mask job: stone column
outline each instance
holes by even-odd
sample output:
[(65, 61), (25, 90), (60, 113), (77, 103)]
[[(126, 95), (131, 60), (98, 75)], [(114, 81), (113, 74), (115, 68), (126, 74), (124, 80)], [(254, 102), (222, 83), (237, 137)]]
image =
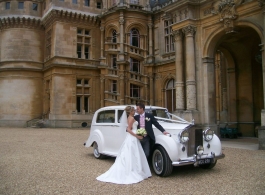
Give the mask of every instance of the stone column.
[(152, 23), (148, 23), (149, 31), (149, 56), (152, 56), (153, 54), (153, 42), (152, 39), (153, 41), (152, 32), (153, 24)]
[(101, 53), (100, 58), (102, 59), (104, 56), (104, 52), (103, 54), (104, 50), (104, 27), (100, 27), (101, 35)]
[(180, 30), (177, 30), (172, 32), (174, 38), (175, 44), (175, 58), (176, 76), (176, 109), (179, 110), (183, 110), (185, 109), (184, 92), (184, 88), (183, 69), (184, 66), (183, 61), (183, 53), (182, 38), (182, 34)]
[[(119, 88), (120, 94), (120, 105), (124, 105), (125, 103), (125, 74), (124, 76), (125, 71), (123, 69), (121, 72), (120, 70), (119, 80), (119, 84), (120, 90)], [(124, 65), (119, 66), (123, 68)]]
[(202, 59), (203, 61), (203, 72), (202, 79), (203, 91), (202, 95), (203, 105), (203, 111), (201, 112), (204, 116), (203, 115), (204, 124), (206, 125), (213, 124), (215, 123), (216, 109), (216, 99), (214, 98), (215, 96), (215, 72), (214, 59), (212, 58), (207, 57)]
[(153, 82), (154, 77), (153, 79), (153, 73), (150, 73), (149, 76), (150, 89), (149, 90), (150, 103), (149, 101), (150, 105), (154, 105), (154, 90), (155, 92), (154, 87), (154, 82), (153, 84), (154, 80)]
[(101, 89), (100, 94), (100, 99), (101, 107), (104, 107), (104, 103), (105, 95), (104, 97), (105, 85), (105, 79), (106, 78), (102, 77), (100, 79), (100, 91)]
[(196, 31), (196, 27), (190, 25), (182, 29), (183, 33), (185, 34), (186, 40), (186, 86), (186, 106), (187, 110), (196, 110), (197, 105), (196, 104), (196, 93), (195, 66), (195, 56), (194, 39), (194, 35)]
[(120, 13), (119, 23), (120, 25), (120, 48), (119, 61), (123, 61), (125, 60), (124, 55), (124, 18), (122, 10)]

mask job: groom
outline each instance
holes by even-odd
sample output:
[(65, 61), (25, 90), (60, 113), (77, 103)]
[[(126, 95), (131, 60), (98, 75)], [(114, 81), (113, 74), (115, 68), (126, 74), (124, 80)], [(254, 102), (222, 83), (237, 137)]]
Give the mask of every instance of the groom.
[(142, 128), (146, 129), (147, 133), (147, 137), (146, 135), (141, 141), (141, 144), (143, 148), (145, 154), (148, 159), (150, 152), (150, 144), (151, 146), (151, 150), (155, 143), (155, 137), (152, 126), (153, 125), (158, 129), (164, 134), (169, 134), (164, 129), (157, 121), (153, 115), (149, 113), (145, 113), (145, 106), (143, 103), (139, 103), (135, 106), (137, 106), (136, 110), (138, 114), (139, 115), (134, 116), (135, 120), (138, 121), (138, 125), (137, 129)]

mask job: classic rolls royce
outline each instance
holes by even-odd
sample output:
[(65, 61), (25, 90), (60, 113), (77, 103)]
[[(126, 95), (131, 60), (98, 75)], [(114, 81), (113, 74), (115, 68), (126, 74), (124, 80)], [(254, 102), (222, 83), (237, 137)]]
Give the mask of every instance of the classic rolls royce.
[[(213, 168), (216, 164), (218, 159), (224, 158), (225, 156), (222, 152), (221, 142), (217, 135), (214, 134), (214, 131), (209, 128), (204, 129), (196, 126), (193, 121), (189, 122), (179, 117), (168, 112), (166, 108), (154, 106), (145, 106), (145, 112), (152, 113), (164, 129), (169, 132), (168, 136), (163, 134), (153, 126), (154, 134), (155, 132), (156, 141), (155, 146), (151, 154), (151, 163), (155, 173), (159, 176), (164, 177), (170, 175), (174, 166), (183, 166), (192, 164), (197, 167), (208, 169)], [(126, 131), (120, 129), (120, 119), (124, 110), (127, 105), (121, 105), (119, 106), (110, 106), (101, 108), (95, 112), (91, 123), (90, 134), (86, 142), (84, 143), (85, 147), (93, 147), (94, 158), (101, 159), (107, 156), (111, 156), (116, 157), (119, 150), (126, 136)]]

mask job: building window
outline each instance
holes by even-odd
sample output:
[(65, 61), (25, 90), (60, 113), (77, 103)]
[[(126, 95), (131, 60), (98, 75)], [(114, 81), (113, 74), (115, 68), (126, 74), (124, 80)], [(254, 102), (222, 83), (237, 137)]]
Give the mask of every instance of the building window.
[(38, 9), (38, 4), (34, 3), (33, 2), (32, 9), (35, 11), (39, 10)]
[(117, 69), (117, 55), (111, 55), (111, 66), (113, 69)]
[(85, 78), (77, 78), (76, 81), (76, 109), (77, 113), (80, 113), (84, 114), (89, 112), (89, 95), (90, 97), (89, 90), (90, 88), (89, 83), (89, 79)]
[(77, 0), (72, 0), (73, 5), (74, 4), (77, 4)]
[(113, 93), (117, 93), (117, 80), (112, 80), (111, 87), (111, 92)]
[(140, 43), (139, 45), (140, 41), (139, 32), (137, 29), (133, 28), (131, 31), (131, 34), (130, 39), (131, 37), (130, 43), (132, 46), (139, 47)]
[(136, 60), (137, 59), (130, 58), (130, 71), (133, 72), (140, 73), (140, 61)]
[(132, 84), (130, 84), (130, 97), (135, 98), (140, 98), (140, 87), (136, 85)]
[(117, 35), (116, 30), (113, 30), (112, 35), (112, 43), (117, 43)]
[(90, 57), (89, 58), (90, 52), (90, 39), (91, 39), (90, 35), (90, 31), (85, 29), (79, 29), (78, 27), (77, 32), (77, 58), (85, 59), (89, 59)]
[(48, 30), (46, 33), (46, 37), (45, 35), (46, 39), (45, 43), (46, 45), (46, 60), (50, 59), (51, 55), (51, 39), (52, 29)]
[(5, 7), (6, 10), (10, 9), (10, 2), (6, 2)]
[(84, 0), (85, 6), (90, 6), (90, 0)]
[(176, 80), (172, 79), (168, 81), (166, 88), (166, 106), (169, 112), (170, 110), (171, 114), (175, 109), (174, 110), (175, 106), (175, 103), (174, 103), (176, 99), (175, 85), (175, 81)]
[(24, 9), (24, 2), (18, 2), (18, 9)]
[(43, 8), (45, 11), (46, 7), (46, 0), (43, 4)]
[(102, 3), (101, 2), (97, 2), (97, 8), (100, 9), (102, 8)]
[(60, 0), (58, 1), (64, 2), (64, 0)]
[(172, 20), (168, 20), (164, 22), (164, 26), (165, 38), (165, 52), (173, 52), (174, 50), (174, 41), (172, 33), (172, 29), (171, 24), (172, 24)]
[(130, 4), (139, 4), (139, 1), (137, 0), (130, 0)]

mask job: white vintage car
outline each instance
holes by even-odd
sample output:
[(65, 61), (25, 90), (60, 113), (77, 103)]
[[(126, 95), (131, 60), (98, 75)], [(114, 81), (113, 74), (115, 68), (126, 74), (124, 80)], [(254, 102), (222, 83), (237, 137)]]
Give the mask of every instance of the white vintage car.
[[(166, 136), (153, 126), (156, 139), (155, 147), (151, 154), (151, 159), (153, 168), (156, 174), (160, 176), (166, 176), (170, 175), (174, 166), (181, 166), (193, 164), (194, 166), (198, 166), (204, 168), (213, 168), (217, 162), (218, 159), (224, 158), (224, 154), (222, 152), (221, 143), (219, 139), (210, 128), (204, 130), (195, 126), (193, 122), (189, 122), (168, 112), (166, 108), (154, 106), (145, 106), (145, 112), (152, 113), (161, 125), (170, 135)], [(119, 150), (126, 136), (126, 130), (121, 130), (119, 120), (126, 106), (123, 106), (112, 106), (101, 108), (95, 112), (92, 122), (88, 140), (84, 143), (85, 147), (93, 147), (94, 151), (94, 157), (100, 159), (106, 156), (111, 156), (116, 157)]]

